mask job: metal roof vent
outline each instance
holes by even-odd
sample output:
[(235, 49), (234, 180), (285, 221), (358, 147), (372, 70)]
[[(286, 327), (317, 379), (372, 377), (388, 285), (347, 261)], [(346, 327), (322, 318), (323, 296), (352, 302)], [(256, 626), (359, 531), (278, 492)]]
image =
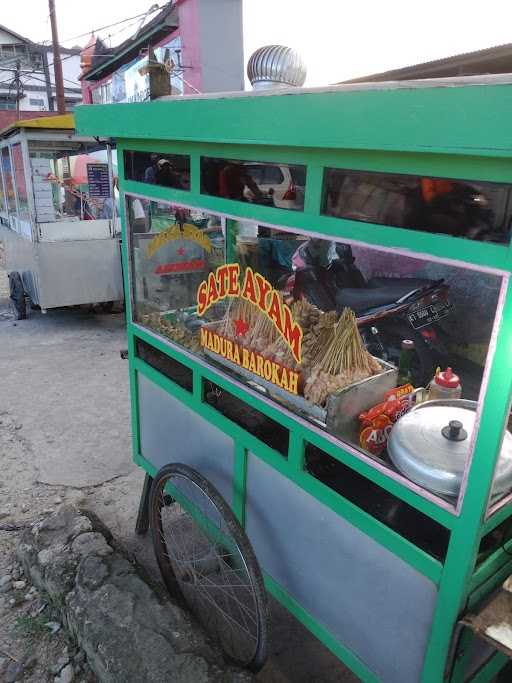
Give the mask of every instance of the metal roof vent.
[(275, 88), (290, 86), (300, 87), (304, 84), (307, 72), (306, 67), (299, 53), (291, 48), (278, 45), (269, 45), (257, 49), (250, 57), (247, 67), (247, 75), (254, 89)]

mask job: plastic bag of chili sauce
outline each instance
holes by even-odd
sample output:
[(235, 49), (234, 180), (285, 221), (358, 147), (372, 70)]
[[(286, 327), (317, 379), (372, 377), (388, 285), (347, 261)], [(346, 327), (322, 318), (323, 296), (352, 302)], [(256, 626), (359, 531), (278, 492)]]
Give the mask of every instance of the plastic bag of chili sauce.
[(390, 390), (384, 394), (384, 401), (364, 412), (359, 415), (360, 427), (359, 441), (362, 448), (375, 455), (380, 455), (386, 447), (389, 434), (395, 422), (411, 408), (414, 389), (411, 384), (406, 384)]

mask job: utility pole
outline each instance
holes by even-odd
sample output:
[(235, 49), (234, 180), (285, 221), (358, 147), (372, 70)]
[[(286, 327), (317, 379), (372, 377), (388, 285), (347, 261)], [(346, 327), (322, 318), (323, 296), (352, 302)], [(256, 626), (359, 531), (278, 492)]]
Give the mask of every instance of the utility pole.
[(64, 88), (62, 66), (60, 54), (60, 48), (58, 40), (57, 23), (54, 0), (48, 0), (49, 4), (49, 11), (51, 24), (53, 51), (54, 68), (55, 78), (55, 84), (57, 100), (57, 109), (59, 114), (65, 114), (65, 109)]
[(53, 98), (53, 93), (48, 60), (48, 55), (47, 51), (44, 46), (41, 50), (41, 56), (43, 67), (45, 81), (46, 91), (48, 103), (48, 108), (52, 113), (55, 109)]
[(16, 68), (14, 80), (14, 84), (16, 92), (16, 120), (20, 120), (20, 102), (22, 95), (22, 86), (21, 82), (20, 73), (21, 64), (19, 58), (16, 62)]

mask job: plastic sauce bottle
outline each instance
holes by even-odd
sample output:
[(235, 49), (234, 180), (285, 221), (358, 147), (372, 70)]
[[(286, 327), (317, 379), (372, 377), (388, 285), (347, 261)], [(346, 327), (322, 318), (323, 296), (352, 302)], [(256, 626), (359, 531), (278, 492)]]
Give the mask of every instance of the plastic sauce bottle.
[(412, 340), (404, 339), (401, 344), (401, 351), (399, 359), (398, 378), (398, 386), (410, 383), (412, 384), (412, 364), (415, 347)]
[(462, 389), (460, 382), (460, 378), (453, 372), (451, 367), (449, 367), (444, 371), (435, 372), (436, 374), (430, 383), (429, 388), (429, 400), (444, 399), (457, 399), (461, 397)]

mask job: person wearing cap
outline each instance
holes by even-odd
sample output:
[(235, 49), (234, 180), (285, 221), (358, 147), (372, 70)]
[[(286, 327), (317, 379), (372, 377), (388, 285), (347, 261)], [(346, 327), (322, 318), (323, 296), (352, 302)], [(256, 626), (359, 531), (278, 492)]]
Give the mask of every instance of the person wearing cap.
[(181, 183), (178, 175), (177, 175), (168, 159), (162, 158), (157, 161), (156, 168), (155, 184), (164, 186), (181, 189)]

